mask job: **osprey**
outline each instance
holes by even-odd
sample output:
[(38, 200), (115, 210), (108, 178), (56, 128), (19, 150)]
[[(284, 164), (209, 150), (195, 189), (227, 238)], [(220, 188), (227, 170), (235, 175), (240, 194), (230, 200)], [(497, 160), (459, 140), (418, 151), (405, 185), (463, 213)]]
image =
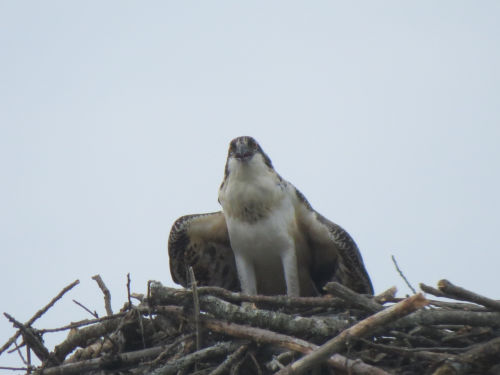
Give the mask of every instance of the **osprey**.
[(182, 216), (174, 224), (170, 233), (168, 245), (171, 272), (174, 282), (188, 287), (187, 268), (192, 265), (198, 285), (218, 286), (252, 295), (259, 294), (269, 295), (286, 294), (290, 296), (314, 296), (323, 292), (322, 288), (328, 281), (336, 281), (360, 293), (373, 294), (373, 288), (356, 244), (347, 232), (315, 211), (301, 193), (290, 183), (282, 178), (274, 169), (270, 159), (252, 137), (244, 136), (231, 140), (225, 167), (224, 179), (219, 190), (219, 202), (222, 207), (222, 212)]

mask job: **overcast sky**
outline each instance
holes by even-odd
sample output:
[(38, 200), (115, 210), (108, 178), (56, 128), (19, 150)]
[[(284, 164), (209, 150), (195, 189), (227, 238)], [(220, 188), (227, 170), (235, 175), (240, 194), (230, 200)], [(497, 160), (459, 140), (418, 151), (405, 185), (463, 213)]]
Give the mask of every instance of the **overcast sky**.
[[(82, 282), (34, 326), (52, 328), (90, 316), (70, 300), (74, 299), (105, 315), (102, 294), (90, 276), (100, 273), (112, 294), (113, 309), (118, 310), (126, 300), (126, 274), (131, 273), (133, 292), (144, 292), (149, 278), (171, 285), (166, 244), (172, 222), (181, 215), (219, 210), (217, 191), (222, 178), (228, 144), (234, 136), (253, 135), (273, 161), (276, 170), (305, 194), (315, 209), (346, 229), (357, 242), (377, 293), (396, 284), (401, 296), (410, 292), (395, 270), (390, 258), (393, 253), (413, 286), (421, 282), (434, 285), (441, 277), (493, 298), (499, 298), (500, 150), (500, 3), (496, 1), (377, 1), (341, 2), (252, 1), (158, 2), (103, 1), (60, 1), (32, 2), (0, 1), (0, 232), (2, 309), (25, 322), (67, 284), (78, 278)], [(0, 346), (15, 332), (2, 315), (0, 322)], [(17, 356), (0, 356), (0, 365), (18, 365)], [(62, 336), (45, 337), (51, 348)]]

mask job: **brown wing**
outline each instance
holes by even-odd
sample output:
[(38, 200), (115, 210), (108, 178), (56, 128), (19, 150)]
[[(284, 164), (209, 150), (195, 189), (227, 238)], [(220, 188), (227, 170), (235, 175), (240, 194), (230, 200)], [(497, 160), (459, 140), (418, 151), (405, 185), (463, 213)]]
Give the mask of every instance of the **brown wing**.
[(350, 235), (341, 227), (325, 218), (321, 215), (316, 213), (318, 221), (323, 225), (327, 227), (330, 234), (330, 238), (338, 253), (338, 260), (332, 264), (331, 270), (326, 270), (323, 263), (314, 263), (315, 270), (312, 272), (318, 274), (315, 282), (324, 285), (325, 278), (329, 281), (336, 281), (359, 293), (369, 294), (373, 295), (374, 292), (372, 284), (363, 262), (362, 257), (356, 244)]
[(374, 294), (372, 283), (366, 270), (360, 253), (356, 244), (349, 234), (342, 228), (338, 225), (330, 221), (315, 211), (310, 205), (302, 194), (297, 189), (297, 196), (302, 203), (299, 213), (299, 224), (305, 233), (312, 254), (311, 271), (311, 277), (318, 291), (323, 292), (323, 286), (330, 281), (335, 281), (340, 283), (359, 293), (370, 294)]
[(185, 287), (189, 286), (188, 268), (192, 266), (198, 286), (217, 286), (238, 292), (240, 288), (233, 252), (230, 246), (226, 223), (222, 212), (204, 214), (186, 215), (176, 220), (171, 229), (168, 242), (168, 248), (171, 274), (173, 281)]

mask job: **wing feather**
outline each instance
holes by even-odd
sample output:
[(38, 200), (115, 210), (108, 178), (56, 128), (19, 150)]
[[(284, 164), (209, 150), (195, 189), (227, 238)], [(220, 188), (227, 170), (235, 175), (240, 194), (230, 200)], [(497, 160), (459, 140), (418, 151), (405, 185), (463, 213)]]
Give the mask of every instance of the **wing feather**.
[(300, 191), (296, 190), (298, 199), (302, 203), (299, 216), (299, 224), (304, 232), (312, 252), (311, 277), (318, 291), (322, 291), (323, 286), (330, 281), (336, 281), (346, 286), (359, 293), (370, 294), (374, 293), (372, 284), (366, 269), (360, 252), (355, 242), (352, 238), (343, 228), (329, 220), (314, 210)]
[(198, 285), (203, 286), (217, 286), (238, 292), (240, 288), (233, 252), (230, 245), (225, 219), (222, 212), (214, 212), (214, 213), (187, 215), (176, 220), (171, 229), (168, 242), (168, 249), (170, 264), (170, 270), (173, 281), (185, 287), (189, 287), (188, 268), (192, 266)]

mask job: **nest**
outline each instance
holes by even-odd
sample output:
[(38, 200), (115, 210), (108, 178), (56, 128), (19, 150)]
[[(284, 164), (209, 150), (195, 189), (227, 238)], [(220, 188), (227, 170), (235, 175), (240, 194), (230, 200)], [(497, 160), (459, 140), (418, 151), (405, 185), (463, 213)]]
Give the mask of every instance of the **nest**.
[[(147, 295), (131, 294), (119, 314), (111, 311), (110, 294), (100, 277), (95, 276), (105, 296), (107, 316), (73, 323), (57, 329), (46, 330), (33, 328), (33, 323), (79, 281), (70, 284), (25, 324), (5, 313), (16, 329), (16, 333), (0, 350), (0, 355), (14, 345), (20, 353), (16, 342), (20, 336), (23, 344), (41, 360), (41, 366), (33, 366), (27, 360), (23, 369), (28, 373), (49, 375), (86, 374), (211, 374), (371, 374), (500, 374), (500, 302), (477, 294), (442, 279), (435, 288), (420, 284), (421, 291), (453, 301), (426, 299), (420, 292), (406, 298), (395, 298), (395, 287), (375, 297), (358, 294), (337, 283), (326, 284), (328, 295), (320, 297), (249, 296), (214, 287), (196, 287), (196, 281), (191, 289), (168, 288), (157, 282), (149, 282)], [(62, 330), (69, 330), (68, 337), (50, 352), (43, 344), (43, 335)]]

